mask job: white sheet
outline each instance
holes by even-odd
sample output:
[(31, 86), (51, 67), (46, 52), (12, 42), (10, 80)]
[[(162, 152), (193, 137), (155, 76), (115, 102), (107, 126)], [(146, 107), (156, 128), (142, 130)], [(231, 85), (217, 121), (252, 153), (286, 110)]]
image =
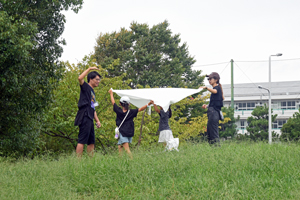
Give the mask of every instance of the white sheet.
[(120, 97), (124, 96), (128, 96), (130, 99), (131, 103), (139, 108), (147, 104), (151, 100), (153, 100), (155, 104), (161, 106), (165, 112), (168, 110), (170, 104), (176, 103), (184, 98), (196, 93), (198, 93), (203, 89), (196, 89), (176, 88), (150, 88), (146, 89), (142, 89), (120, 90), (111, 90), (120, 96)]

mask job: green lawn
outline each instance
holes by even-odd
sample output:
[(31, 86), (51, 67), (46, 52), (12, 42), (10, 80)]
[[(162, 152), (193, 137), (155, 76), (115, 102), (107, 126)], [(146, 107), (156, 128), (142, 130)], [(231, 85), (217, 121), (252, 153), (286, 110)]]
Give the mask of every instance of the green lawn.
[(93, 158), (83, 157), (80, 161), (74, 156), (62, 156), (56, 160), (48, 156), (27, 160), (12, 162), (5, 159), (0, 160), (0, 199), (124, 199), (300, 199), (300, 145), (277, 144), (269, 145), (265, 143), (237, 143), (233, 142), (224, 144), (219, 148), (211, 147), (205, 143), (197, 144), (185, 144), (180, 146), (180, 152), (162, 152), (162, 148), (154, 148), (150, 150), (133, 151), (134, 159), (130, 161), (125, 155), (122, 159), (115, 155), (104, 156), (96, 153)]

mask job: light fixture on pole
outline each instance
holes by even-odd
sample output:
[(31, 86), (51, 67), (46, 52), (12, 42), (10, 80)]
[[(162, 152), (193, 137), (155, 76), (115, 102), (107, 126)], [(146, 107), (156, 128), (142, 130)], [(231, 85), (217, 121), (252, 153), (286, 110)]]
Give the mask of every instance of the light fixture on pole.
[[(274, 56), (282, 56), (282, 53), (278, 53), (275, 55), (270, 55), (269, 58), (269, 90), (268, 88), (269, 94), (269, 144), (273, 143), (272, 142), (272, 126), (271, 121), (272, 121), (271, 117), (272, 119), (271, 112), (271, 57)], [(262, 87), (261, 89), (263, 89)]]
[(261, 86), (262, 85), (258, 85), (258, 88), (261, 89), (267, 90), (269, 94), (269, 89)]

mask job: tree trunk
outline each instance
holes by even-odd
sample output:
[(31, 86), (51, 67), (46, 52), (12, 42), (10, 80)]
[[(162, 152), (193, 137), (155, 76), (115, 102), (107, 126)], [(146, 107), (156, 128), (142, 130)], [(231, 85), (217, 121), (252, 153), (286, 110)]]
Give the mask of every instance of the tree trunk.
[(143, 127), (145, 113), (147, 108), (146, 108), (143, 113), (142, 120), (141, 121), (140, 132), (140, 136), (139, 137), (137, 149), (138, 149), (142, 139), (142, 125)]

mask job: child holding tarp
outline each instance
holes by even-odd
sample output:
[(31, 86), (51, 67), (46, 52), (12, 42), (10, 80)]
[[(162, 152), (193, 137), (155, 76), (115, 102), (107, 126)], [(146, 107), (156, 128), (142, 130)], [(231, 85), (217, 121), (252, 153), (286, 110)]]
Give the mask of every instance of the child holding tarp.
[(160, 143), (164, 143), (164, 146), (166, 146), (168, 141), (174, 139), (173, 135), (168, 122), (170, 117), (171, 119), (172, 113), (170, 106), (167, 112), (165, 112), (159, 105), (159, 109), (157, 105), (153, 103), (155, 111), (160, 115), (159, 128), (158, 130), (160, 133), (158, 142)]
[(129, 109), (130, 101), (129, 97), (125, 96), (123, 96), (120, 100), (120, 104), (122, 107), (121, 109), (115, 102), (113, 95), (113, 91), (111, 89), (108, 91), (110, 94), (111, 100), (112, 106), (113, 104), (113, 109), (117, 116), (116, 117), (116, 126), (119, 127), (119, 132), (120, 132), (117, 145), (118, 143), (119, 154), (121, 155), (124, 148), (127, 153), (132, 160), (132, 155), (128, 144), (132, 142), (132, 138), (134, 135), (134, 124), (133, 120), (137, 115), (138, 112), (145, 110), (148, 106), (152, 104), (151, 100), (147, 105), (143, 106), (138, 109)]

